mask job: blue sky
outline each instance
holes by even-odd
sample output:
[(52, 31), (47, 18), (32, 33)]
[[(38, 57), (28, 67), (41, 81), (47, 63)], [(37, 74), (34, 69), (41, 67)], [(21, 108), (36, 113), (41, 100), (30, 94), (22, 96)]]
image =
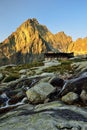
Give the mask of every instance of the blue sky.
[(72, 36), (73, 40), (78, 39), (76, 38), (82, 37), (82, 38), (87, 36), (87, 0), (0, 0), (0, 42), (4, 40), (6, 38), (13, 32), (25, 21), (29, 18), (36, 18), (40, 24), (46, 25), (51, 32), (55, 34), (56, 33), (62, 31), (63, 31), (68, 35)]

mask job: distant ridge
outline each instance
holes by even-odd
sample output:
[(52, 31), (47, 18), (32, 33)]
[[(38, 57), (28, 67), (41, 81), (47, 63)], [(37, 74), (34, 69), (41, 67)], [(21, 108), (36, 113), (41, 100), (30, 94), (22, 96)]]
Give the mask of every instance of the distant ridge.
[(80, 46), (78, 46), (78, 43), (82, 44), (83, 42), (84, 46), (83, 50), (87, 49), (85, 47), (85, 41), (87, 45), (87, 38), (83, 39), (80, 39), (75, 42), (73, 42), (71, 37), (66, 35), (64, 32), (59, 32), (56, 34), (55, 35), (49, 31), (47, 27), (44, 25), (39, 24), (39, 22), (34, 18), (31, 19), (29, 19), (19, 26), (15, 32), (14, 32), (6, 39), (0, 44), (0, 64), (7, 64), (12, 63), (17, 64), (28, 63), (34, 60), (35, 61), (44, 59), (43, 58), (43, 53), (46, 52), (50, 51), (55, 52), (73, 52), (77, 53), (76, 49), (77, 50), (78, 50), (80, 54), (80, 52), (84, 53), (86, 51), (82, 51), (82, 47), (81, 50), (76, 48)]

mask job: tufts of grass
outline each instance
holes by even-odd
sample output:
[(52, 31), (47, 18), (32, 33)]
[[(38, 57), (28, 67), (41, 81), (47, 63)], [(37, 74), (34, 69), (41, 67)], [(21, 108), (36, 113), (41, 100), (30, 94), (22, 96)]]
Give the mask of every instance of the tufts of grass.
[(4, 82), (8, 82), (13, 81), (21, 77), (17, 74), (13, 75), (10, 75), (4, 79)]
[(65, 72), (70, 73), (72, 73), (73, 75), (74, 71), (71, 65), (72, 62), (70, 61), (61, 61), (61, 65), (56, 66), (52, 66), (47, 68), (42, 71), (46, 72), (50, 72), (48, 73), (53, 72), (60, 72), (60, 74), (64, 74)]
[(13, 73), (15, 73), (13, 74), (18, 73), (18, 71), (20, 71), (22, 69), (29, 69), (33, 67), (43, 66), (44, 65), (43, 62), (34, 62), (27, 64), (23, 64), (15, 66), (16, 67), (11, 67), (9, 66), (4, 69), (3, 72)]
[(19, 71), (22, 69), (29, 69), (33, 67), (43, 66), (44, 65), (43, 62), (34, 62), (27, 64), (19, 65), (15, 68), (18, 72)]

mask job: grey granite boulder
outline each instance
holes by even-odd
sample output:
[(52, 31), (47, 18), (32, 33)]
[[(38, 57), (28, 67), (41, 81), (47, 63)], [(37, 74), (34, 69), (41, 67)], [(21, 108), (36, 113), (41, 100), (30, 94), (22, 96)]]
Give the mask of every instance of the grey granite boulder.
[(39, 103), (44, 101), (49, 94), (55, 90), (55, 88), (51, 85), (48, 83), (44, 82), (40, 82), (33, 87), (26, 91), (26, 96), (27, 94), (28, 100), (32, 103)]

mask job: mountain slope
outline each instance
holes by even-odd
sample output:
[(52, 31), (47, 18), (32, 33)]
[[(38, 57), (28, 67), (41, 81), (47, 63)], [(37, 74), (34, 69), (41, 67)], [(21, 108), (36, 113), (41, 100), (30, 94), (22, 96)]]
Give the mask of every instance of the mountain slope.
[[(27, 21), (22, 24), (19, 28), (17, 28), (16, 32), (12, 33), (7, 39), (0, 44), (0, 59), (4, 59), (6, 63), (6, 61), (10, 60), (11, 63), (11, 58), (13, 61), (13, 56), (17, 58), (18, 55), (22, 55), (23, 56), (27, 54), (29, 56), (27, 56), (29, 59), (31, 55), (31, 59), (34, 54), (40, 54), (47, 51), (52, 51), (54, 50), (52, 46), (52, 43), (56, 41), (53, 38), (53, 34), (45, 27), (47, 26), (40, 25), (36, 19), (28, 19)], [(17, 57), (16, 55), (17, 53)]]
[[(59, 52), (59, 50), (62, 51), (66, 51), (65, 46), (64, 47), (63, 45), (63, 41), (66, 45), (68, 43), (67, 40), (65, 42), (65, 39), (68, 39), (68, 37), (63, 33), (62, 32), (55, 35), (50, 32), (47, 28), (46, 26), (39, 24), (37, 20), (34, 17), (33, 19), (29, 19), (22, 24), (19, 28), (6, 39), (0, 44), (0, 57), (1, 61), (0, 63), (2, 63), (2, 62), (6, 64), (9, 63), (25, 63), (31, 61), (31, 60), (36, 58), (37, 61), (40, 58), (35, 56), (39, 54), (43, 55), (42, 54), (42, 53), (50, 51), (57, 52), (55, 51)], [(69, 42), (73, 41), (72, 40), (71, 38)], [(63, 48), (61, 47), (63, 46)], [(14, 59), (16, 60), (13, 60)]]
[[(46, 36), (48, 32), (47, 28), (45, 26), (39, 25), (39, 24), (36, 19), (30, 19), (28, 20), (21, 25), (16, 31), (17, 32), (12, 33), (2, 44), (0, 47), (0, 49), (1, 47), (4, 53), (4, 55), (8, 56), (8, 57), (14, 53), (20, 51), (23, 53), (28, 53), (26, 52), (31, 53), (29, 52), (36, 53), (40, 53), (47, 49), (48, 50), (53, 47), (49, 46), (51, 45), (47, 45), (47, 41), (49, 41), (48, 39), (46, 42), (44, 38), (45, 36), (47, 40), (47, 37), (49, 36)], [(52, 35), (50, 32), (49, 33)], [(5, 49), (5, 53), (4, 51)], [(50, 40), (51, 41), (51, 38)]]
[(34, 17), (33, 19), (29, 19), (23, 23), (20, 27), (19, 26), (15, 32), (14, 32), (6, 39), (0, 44), (0, 64), (5, 63), (5, 64), (12, 63), (16, 63), (14, 64), (21, 63), (25, 63), (36, 59), (37, 60), (42, 58), (42, 53), (50, 51), (57, 52), (61, 51), (66, 52), (67, 50), (68, 45), (72, 42), (72, 38), (68, 36), (63, 32), (58, 33), (55, 35), (50, 32), (47, 28), (46, 26), (39, 24), (37, 20)]
[(55, 35), (56, 44), (56, 48), (57, 48), (61, 51), (63, 52), (67, 52), (69, 44), (72, 43), (72, 38), (71, 37), (66, 35), (64, 32), (60, 32), (56, 34)]
[(74, 52), (74, 55), (78, 55), (87, 54), (87, 37), (83, 38), (84, 39), (80, 38), (79, 38), (74, 42), (70, 43), (70, 45), (68, 47), (68, 52)]

